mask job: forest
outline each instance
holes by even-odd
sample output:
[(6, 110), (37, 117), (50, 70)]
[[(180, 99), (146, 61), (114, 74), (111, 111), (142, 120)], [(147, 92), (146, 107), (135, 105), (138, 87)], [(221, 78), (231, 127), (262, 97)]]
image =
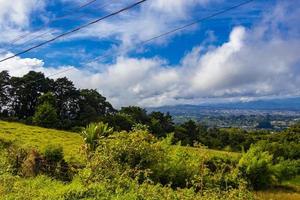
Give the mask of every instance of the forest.
[[(174, 123), (172, 116), (168, 113), (156, 112), (149, 113), (143, 107), (131, 106), (116, 109), (97, 90), (87, 89), (77, 89), (71, 81), (66, 78), (49, 79), (43, 73), (31, 71), (22, 77), (11, 77), (7, 71), (1, 71), (0, 76), (0, 146), (0, 199), (192, 199), (266, 199), (270, 197), (263, 191), (284, 190), (293, 191), (288, 199), (299, 199), (300, 151), (300, 124), (296, 124), (282, 131), (273, 132), (266, 130), (244, 130), (237, 128), (223, 128), (209, 127), (191, 120), (178, 124)], [(284, 194), (276, 194), (275, 199), (288, 198)]]

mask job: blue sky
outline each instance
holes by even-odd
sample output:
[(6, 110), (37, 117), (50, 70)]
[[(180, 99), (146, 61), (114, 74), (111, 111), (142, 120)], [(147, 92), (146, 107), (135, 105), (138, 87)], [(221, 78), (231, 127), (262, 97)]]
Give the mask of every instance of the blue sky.
[[(146, 45), (146, 52), (142, 54), (135, 54), (134, 49), (130, 55), (152, 57), (157, 55), (166, 59), (172, 64), (177, 64), (185, 53), (189, 51), (196, 45), (205, 41), (211, 45), (216, 45), (221, 44), (226, 41), (233, 26), (241, 25), (251, 27), (256, 21), (260, 19), (264, 9), (268, 6), (273, 6), (267, 1), (262, 3), (258, 1), (250, 4), (204, 22), (198, 25), (179, 32), (179, 34), (172, 34), (171, 36), (165, 37), (168, 43), (164, 45), (157, 45), (153, 44)], [(59, 41), (30, 53), (25, 57), (41, 57), (46, 63), (58, 65), (78, 65), (78, 59), (76, 54), (78, 50), (85, 52), (86, 55), (79, 59), (83, 64), (88, 60), (92, 60), (95, 57), (99, 56), (102, 52), (109, 51), (112, 45), (122, 45), (122, 42), (115, 36), (100, 39), (93, 37), (87, 37), (64, 41)], [(112, 8), (108, 8), (116, 2), (122, 2), (115, 0), (111, 2), (99, 0), (82, 9), (74, 13), (73, 10), (77, 8), (85, 2), (89, 2), (90, 0), (85, 1), (80, 1), (76, 4), (68, 1), (54, 1), (45, 6), (48, 17), (54, 19), (61, 16), (67, 15), (67, 17), (49, 24), (48, 28), (52, 28), (60, 32), (65, 32), (92, 20), (105, 15), (113, 11), (131, 4), (136, 1), (126, 1), (117, 4)], [(239, 0), (232, 0), (227, 2), (217, 1), (213, 1), (204, 5), (198, 5), (194, 0), (195, 7), (188, 11), (190, 15), (178, 20), (182, 23), (173, 22), (174, 25), (170, 24), (170, 29), (175, 28), (179, 25), (207, 16), (215, 12), (233, 6), (243, 1)], [(45, 27), (45, 21), (41, 21), (41, 13), (37, 13), (32, 16), (32, 30), (39, 29)], [(122, 20), (122, 15), (128, 14), (126, 13), (106, 21)], [(127, 12), (129, 13), (142, 9), (138, 7)], [(116, 56), (112, 55), (105, 60), (110, 61)], [(148, 1), (140, 7), (145, 7), (149, 6)], [(210, 40), (211, 33), (215, 36), (214, 40)], [(60, 56), (56, 56), (57, 53), (62, 51), (66, 54), (60, 54)], [(25, 41), (35, 36), (30, 35)], [(163, 32), (158, 32), (152, 36), (158, 35)], [(145, 40), (152, 37), (149, 34), (149, 37), (144, 37)], [(20, 47), (28, 47), (26, 44)]]
[[(65, 38), (8, 61), (0, 64), (0, 70), (7, 69), (13, 75), (22, 75), (30, 70), (41, 71), (49, 75), (71, 68), (69, 72), (53, 77), (68, 76), (78, 87), (96, 89), (106, 96), (116, 106), (135, 104), (142, 106), (153, 106), (183, 104), (200, 104), (206, 102), (246, 101), (261, 98), (270, 98), (298, 96), (300, 83), (299, 74), (300, 57), (297, 52), (300, 48), (300, 23), (298, 19), (300, 15), (300, 2), (296, 0), (287, 1), (275, 0), (257, 0), (245, 6), (201, 23), (195, 26), (140, 46), (138, 44), (143, 41), (167, 31), (195, 20), (240, 3), (242, 0), (149, 0), (140, 6), (82, 30)], [(0, 0), (0, 45), (2, 58), (51, 38), (59, 34), (136, 2), (132, 0), (113, 0), (107, 1), (99, 0), (84, 8), (70, 14), (70, 12), (90, 0), (30, 0), (26, 1), (18, 0), (12, 2)], [(11, 40), (27, 33), (31, 33), (27, 37), (12, 45)], [(47, 32), (45, 36), (30, 42), (26, 42), (35, 36)], [(55, 18), (68, 14), (66, 18), (52, 22)], [(110, 55), (103, 59), (94, 61), (95, 58), (102, 55)]]

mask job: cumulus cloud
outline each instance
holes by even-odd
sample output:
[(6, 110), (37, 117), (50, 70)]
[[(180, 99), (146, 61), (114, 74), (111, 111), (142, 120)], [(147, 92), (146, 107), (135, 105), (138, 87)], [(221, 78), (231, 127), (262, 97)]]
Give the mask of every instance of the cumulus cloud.
[(30, 27), (30, 18), (31, 14), (35, 11), (42, 10), (44, 7), (44, 2), (39, 0), (16, 0), (12, 1), (4, 0), (0, 0), (0, 42), (5, 42), (3, 43), (10, 41), (14, 39), (22, 34), (26, 33)]
[[(99, 69), (91, 71), (87, 68), (77, 69), (71, 66), (63, 66), (55, 68), (45, 67), (43, 61), (36, 59), (24, 59), (16, 58), (0, 65), (9, 70), (12, 75), (22, 75), (31, 69), (49, 74), (70, 68), (74, 68), (65, 75), (75, 82), (78, 87), (85, 88), (96, 88), (110, 100), (116, 107), (133, 104), (143, 106), (156, 106), (187, 103), (198, 104), (207, 99), (230, 99), (237, 98), (242, 100), (262, 97), (296, 95), (300, 95), (300, 55), (300, 36), (299, 23), (296, 19), (300, 9), (289, 9), (289, 4), (279, 4), (272, 12), (266, 13), (262, 21), (251, 27), (236, 26), (232, 30), (225, 43), (208, 49), (201, 45), (197, 46), (183, 57), (180, 63), (175, 66), (168, 64), (168, 61), (158, 57), (150, 58), (132, 58), (125, 56), (121, 56), (112, 64), (96, 64)], [(160, 10), (164, 3), (156, 5)]]

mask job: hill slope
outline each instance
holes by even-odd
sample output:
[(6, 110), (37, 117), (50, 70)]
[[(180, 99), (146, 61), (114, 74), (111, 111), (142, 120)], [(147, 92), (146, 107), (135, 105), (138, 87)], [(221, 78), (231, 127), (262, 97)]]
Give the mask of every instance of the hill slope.
[(63, 148), (66, 160), (70, 162), (83, 162), (83, 157), (80, 153), (80, 148), (83, 143), (82, 137), (78, 134), (70, 132), (56, 130), (43, 128), (34, 126), (30, 126), (18, 123), (0, 121), (0, 140), (8, 142), (11, 142), (17, 146), (24, 148), (35, 148), (41, 151), (48, 145), (61, 145)]

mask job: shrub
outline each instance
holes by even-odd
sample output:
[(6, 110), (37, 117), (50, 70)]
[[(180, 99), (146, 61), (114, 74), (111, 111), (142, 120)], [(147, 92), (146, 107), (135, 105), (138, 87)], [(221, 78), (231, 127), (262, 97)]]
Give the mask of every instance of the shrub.
[(57, 163), (61, 161), (61, 159), (62, 161), (64, 157), (63, 148), (60, 146), (56, 146), (48, 145), (50, 146), (46, 146), (44, 153), (45, 159), (46, 160), (51, 163)]
[(128, 133), (126, 132), (117, 133), (112, 135), (106, 139), (99, 141), (99, 145), (94, 155), (88, 164), (89, 169), (91, 169), (90, 178), (94, 180), (101, 180), (107, 178), (111, 178), (119, 174), (126, 173), (131, 173), (133, 177), (140, 175), (145, 172), (154, 168), (154, 167), (162, 158), (164, 154), (161, 148), (157, 144), (157, 139), (145, 131), (138, 131)]
[(70, 181), (72, 177), (72, 172), (71, 174), (70, 168), (68, 164), (64, 159), (63, 147), (59, 146), (48, 146), (45, 148), (44, 155), (44, 160), (43, 167), (44, 167), (43, 171), (45, 174), (57, 179), (65, 181)]
[(23, 164), (27, 157), (28, 152), (24, 149), (20, 148), (17, 148), (13, 146), (12, 146), (8, 148), (8, 171), (14, 175), (19, 175), (21, 171), (22, 164)]
[(32, 151), (27, 152), (27, 156), (23, 163), (22, 162), (21, 171), (21, 175), (24, 177), (31, 177), (36, 176), (40, 173), (41, 173), (43, 165), (43, 159), (39, 153), (35, 150), (30, 150)]
[(295, 177), (300, 174), (300, 160), (281, 160), (280, 162), (272, 167), (275, 173), (276, 177), (279, 182), (281, 182), (285, 180), (289, 180)]
[(106, 137), (113, 133), (113, 129), (108, 126), (108, 124), (105, 124), (102, 122), (98, 123), (92, 123), (87, 126), (82, 132), (81, 134), (83, 137), (86, 144), (87, 153), (88, 152), (90, 153), (95, 151), (99, 144), (99, 140), (102, 138)]
[(262, 189), (267, 187), (271, 185), (274, 181), (274, 177), (275, 173), (272, 169), (272, 162), (273, 156), (268, 153), (269, 152), (263, 151), (261, 147), (257, 145), (252, 145), (245, 155), (244, 153), (238, 164), (239, 169), (242, 174), (242, 177), (249, 181), (249, 182), (254, 189)]

